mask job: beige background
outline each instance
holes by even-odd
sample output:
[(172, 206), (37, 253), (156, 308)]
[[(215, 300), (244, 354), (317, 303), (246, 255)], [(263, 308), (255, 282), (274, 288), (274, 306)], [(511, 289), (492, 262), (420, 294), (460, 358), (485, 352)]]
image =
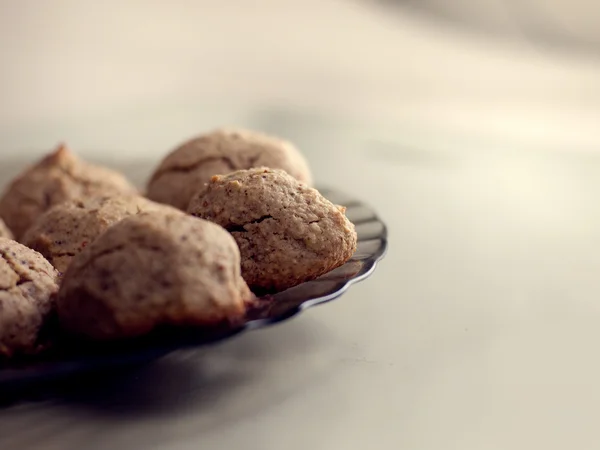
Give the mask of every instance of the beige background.
[[(297, 111), (319, 112), (357, 120), (362, 126), (410, 130), (424, 140), (433, 133), (440, 135), (460, 133), (470, 138), (482, 136), (489, 141), (505, 140), (563, 148), (595, 148), (599, 141), (596, 131), (600, 113), (600, 65), (595, 57), (542, 49), (508, 32), (517, 41), (488, 40), (479, 35), (427, 21), (419, 14), (395, 14), (396, 9), (376, 7), (380, 2), (353, 0), (309, 0), (302, 2), (272, 0), (211, 2), (203, 0), (148, 1), (26, 0), (18, 2), (0, 1), (0, 62), (0, 142), (3, 152), (15, 152), (27, 148), (45, 148), (58, 139), (66, 139), (79, 147), (101, 146), (136, 152), (159, 151), (162, 138), (167, 144), (203, 126), (211, 126), (247, 107), (283, 107)], [(573, 25), (585, 29), (590, 15), (587, 1), (569, 2), (571, 9), (536, 0), (538, 10), (550, 9)], [(457, 10), (484, 20), (478, 9), (465, 1), (457, 4)], [(490, 12), (499, 10), (500, 0), (488, 0)], [(201, 111), (209, 117), (202, 121), (193, 116)], [(159, 123), (139, 123), (152, 117)]]

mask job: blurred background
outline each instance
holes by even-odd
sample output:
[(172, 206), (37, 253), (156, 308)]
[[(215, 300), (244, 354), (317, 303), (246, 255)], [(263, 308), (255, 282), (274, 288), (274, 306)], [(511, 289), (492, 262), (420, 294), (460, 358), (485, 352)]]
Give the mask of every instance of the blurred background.
[(221, 124), (241, 125), (281, 135), (295, 142), (309, 158), (317, 183), (338, 188), (371, 204), (390, 226), (391, 250), (372, 279), (353, 288), (343, 299), (282, 325), (207, 350), (208, 366), (223, 383), (221, 391), (201, 376), (165, 369), (166, 384), (150, 372), (140, 395), (128, 397), (118, 383), (104, 402), (129, 411), (129, 416), (115, 414), (91, 400), (0, 411), (13, 434), (0, 433), (0, 448), (63, 449), (173, 448), (247, 448), (250, 436), (260, 449), (362, 449), (377, 442), (380, 449), (546, 449), (589, 448), (600, 441), (598, 429), (600, 363), (596, 359), (600, 312), (600, 201), (600, 7), (591, 0), (25, 0), (0, 2), (0, 186), (28, 162), (64, 139), (79, 153), (118, 167), (141, 184), (158, 159), (184, 139)]
[(280, 133), (309, 145), (311, 132), (340, 134), (347, 132), (415, 148), (509, 147), (513, 149), (596, 150), (600, 141), (600, 30), (597, 26), (600, 12), (591, 0), (323, 0), (219, 0), (111, 0), (100, 2), (89, 0), (23, 0), (18, 2), (0, 1), (0, 100), (0, 152), (42, 151), (63, 138), (79, 151), (92, 148), (114, 153), (115, 157), (166, 151), (181, 140), (208, 127), (228, 123), (252, 126)]

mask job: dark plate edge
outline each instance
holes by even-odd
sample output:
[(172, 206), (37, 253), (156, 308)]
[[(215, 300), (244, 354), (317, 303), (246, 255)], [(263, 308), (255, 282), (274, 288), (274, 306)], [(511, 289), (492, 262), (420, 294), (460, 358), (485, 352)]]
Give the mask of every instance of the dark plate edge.
[[(192, 347), (213, 345), (242, 333), (272, 326), (292, 318), (310, 308), (327, 303), (340, 297), (349, 290), (351, 286), (368, 278), (375, 270), (388, 251), (388, 228), (375, 211), (373, 211), (373, 217), (368, 221), (379, 222), (383, 227), (381, 234), (376, 239), (381, 242), (381, 246), (369, 259), (358, 274), (342, 283), (331, 293), (307, 300), (296, 307), (278, 316), (264, 319), (256, 319), (250, 321), (215, 340), (203, 342), (188, 342), (176, 347), (171, 346), (147, 348), (131, 354), (118, 354), (111, 356), (93, 357), (71, 361), (65, 361), (45, 367), (26, 369), (14, 369), (19, 375), (7, 373), (5, 377), (0, 376), (0, 394), (7, 388), (11, 389), (18, 386), (28, 385), (37, 381), (47, 382), (67, 376), (78, 374), (91, 373), (109, 366), (117, 368), (145, 362), (162, 357), (172, 352)], [(351, 203), (367, 207), (372, 210), (368, 204), (354, 198), (349, 198)], [(342, 194), (344, 193), (335, 189), (322, 189), (327, 194)]]

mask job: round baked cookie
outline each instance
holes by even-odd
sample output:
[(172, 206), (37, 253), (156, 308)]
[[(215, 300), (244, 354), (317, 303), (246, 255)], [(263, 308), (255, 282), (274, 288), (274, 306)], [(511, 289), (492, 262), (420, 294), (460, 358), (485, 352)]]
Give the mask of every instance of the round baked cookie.
[(9, 357), (18, 354), (34, 354), (43, 349), (46, 343), (42, 334), (43, 327), (54, 308), (54, 296), (58, 290), (58, 274), (52, 266), (38, 253), (10, 239), (0, 238), (0, 356)]
[(298, 150), (290, 143), (281, 139), (252, 131), (251, 130), (217, 130), (190, 140), (174, 150), (163, 160), (150, 179), (147, 189), (147, 196), (154, 201), (171, 205), (185, 211), (192, 196), (197, 193), (198, 189), (208, 182), (213, 175), (229, 173), (238, 170), (265, 166), (284, 170), (294, 177), (307, 184), (311, 184), (311, 175), (307, 162)]
[(112, 170), (84, 162), (75, 155), (62, 144), (53, 152), (26, 170), (9, 184), (0, 199), (0, 215), (18, 240), (41, 214), (52, 206), (68, 200), (99, 195), (107, 195), (123, 193), (135, 193), (136, 189), (120, 174)]
[(95, 241), (74, 257), (64, 276), (58, 297), (58, 315), (62, 327), (70, 333), (101, 341), (114, 340), (145, 335), (160, 326), (211, 326), (231, 324), (243, 320), (246, 305), (253, 297), (241, 276), (239, 251), (233, 238), (222, 228), (170, 208), (164, 210), (140, 214), (125, 219), (110, 228)]
[(12, 233), (5, 224), (1, 218), (0, 219), (0, 238), (2, 237), (12, 239), (13, 237)]
[(142, 212), (155, 210), (170, 207), (156, 203), (137, 195), (128, 194), (109, 197), (95, 197), (85, 200), (72, 200), (54, 206), (40, 216), (22, 238), (22, 243), (42, 254), (60, 273), (64, 273), (73, 258), (110, 227), (125, 218)]
[(345, 217), (345, 208), (334, 205), (322, 196), (318, 191), (299, 182), (282, 170), (262, 168), (234, 172), (224, 176), (213, 176), (205, 191), (192, 198), (188, 211), (192, 215), (212, 221), (222, 226), (233, 235), (240, 249), (242, 260), (242, 275), (252, 290), (259, 291), (280, 291), (318, 277), (343, 264), (353, 255), (357, 244), (357, 236), (353, 224)]

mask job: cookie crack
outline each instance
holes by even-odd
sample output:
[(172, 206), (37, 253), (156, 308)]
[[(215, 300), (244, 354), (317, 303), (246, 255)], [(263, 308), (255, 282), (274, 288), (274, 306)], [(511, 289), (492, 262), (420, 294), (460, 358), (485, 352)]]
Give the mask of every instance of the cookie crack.
[(18, 277), (18, 279), (15, 286), (20, 286), (24, 284), (33, 280), (20, 270), (19, 266), (15, 264), (15, 263), (11, 256), (4, 250), (0, 248), (0, 255), (6, 262), (10, 268)]
[(273, 219), (273, 216), (269, 215), (265, 215), (261, 217), (252, 221), (246, 223), (242, 225), (231, 225), (224, 227), (227, 231), (231, 233), (234, 232), (246, 232), (248, 231), (245, 227), (252, 224), (258, 224), (268, 219)]
[(202, 158), (192, 164), (169, 167), (167, 167), (155, 173), (151, 180), (154, 181), (166, 173), (176, 172), (187, 173), (192, 171), (196, 169), (204, 164), (215, 161), (223, 161), (230, 171), (234, 171), (238, 168), (234, 163), (229, 157), (225, 156), (212, 156), (208, 157)]
[(76, 256), (77, 253), (73, 252), (61, 252), (53, 254), (53, 257), (72, 257)]
[(84, 264), (77, 268), (78, 271), (82, 271), (92, 264), (97, 260), (102, 257), (121, 250), (126, 246), (123, 245), (118, 245), (118, 246), (111, 248), (105, 250), (101, 252), (94, 255), (84, 263)]

